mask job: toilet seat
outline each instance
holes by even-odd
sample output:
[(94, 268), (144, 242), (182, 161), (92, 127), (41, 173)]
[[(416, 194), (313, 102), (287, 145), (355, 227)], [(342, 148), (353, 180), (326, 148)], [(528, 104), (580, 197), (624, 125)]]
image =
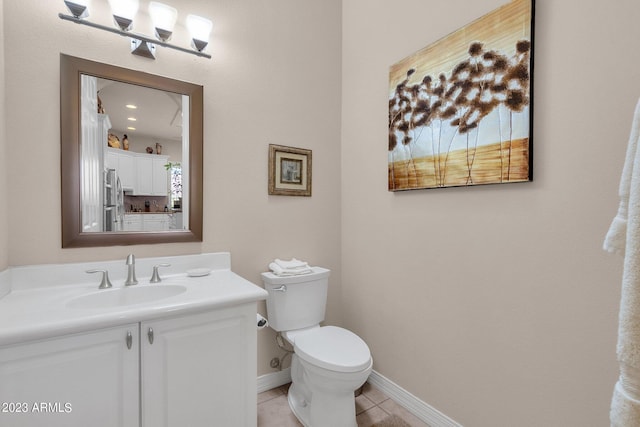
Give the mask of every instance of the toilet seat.
[(335, 372), (356, 372), (361, 371), (369, 367), (371, 363), (371, 355), (368, 346), (359, 336), (348, 330), (334, 326), (326, 326), (312, 329), (295, 337), (294, 345), (295, 353), (302, 359), (316, 366)]

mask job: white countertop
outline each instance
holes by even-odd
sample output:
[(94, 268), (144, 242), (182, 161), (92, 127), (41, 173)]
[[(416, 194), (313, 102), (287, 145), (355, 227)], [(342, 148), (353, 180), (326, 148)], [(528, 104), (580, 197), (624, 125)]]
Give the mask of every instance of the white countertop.
[[(68, 302), (83, 295), (108, 291), (98, 289), (100, 274), (88, 275), (85, 270), (93, 268), (115, 268), (122, 269), (121, 262), (90, 263), (50, 266), (20, 267), (20, 271), (13, 273), (15, 282), (11, 292), (0, 299), (0, 346), (64, 335), (170, 316), (179, 315), (254, 302), (266, 299), (266, 291), (229, 270), (230, 259), (227, 253), (222, 257), (203, 255), (159, 258), (142, 260), (136, 264), (146, 267), (152, 264), (175, 261), (170, 269), (160, 269), (162, 283), (149, 284), (149, 276), (138, 277), (139, 284), (130, 287), (178, 285), (184, 286), (187, 290), (174, 296), (148, 302), (123, 306), (102, 308), (80, 308), (67, 306)], [(181, 272), (175, 271), (185, 267), (211, 267), (211, 274), (200, 277), (189, 277), (185, 269)], [(50, 279), (45, 287), (27, 283), (30, 276), (35, 280), (42, 280), (44, 272), (52, 269), (61, 274), (54, 275), (58, 280)], [(124, 287), (120, 274), (110, 274), (113, 288)], [(58, 283), (60, 278), (66, 278), (70, 284), (65, 285)], [(82, 278), (82, 283), (76, 283), (78, 278)]]

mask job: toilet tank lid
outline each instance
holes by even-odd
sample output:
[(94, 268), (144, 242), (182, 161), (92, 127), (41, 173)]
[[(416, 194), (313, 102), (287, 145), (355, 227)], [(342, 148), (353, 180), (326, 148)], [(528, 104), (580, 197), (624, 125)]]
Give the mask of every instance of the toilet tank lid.
[(320, 267), (311, 267), (313, 272), (299, 275), (281, 276), (276, 275), (271, 272), (265, 272), (261, 273), (264, 284), (276, 285), (300, 283), (318, 280), (328, 277), (330, 274), (330, 270)]

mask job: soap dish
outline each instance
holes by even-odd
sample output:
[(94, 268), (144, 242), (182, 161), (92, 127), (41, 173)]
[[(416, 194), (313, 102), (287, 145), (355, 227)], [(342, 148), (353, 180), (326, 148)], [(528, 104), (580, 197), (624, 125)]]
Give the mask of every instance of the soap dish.
[(194, 268), (196, 269), (191, 269), (187, 270), (187, 275), (191, 277), (199, 277), (209, 275), (211, 271), (211, 269), (207, 268)]

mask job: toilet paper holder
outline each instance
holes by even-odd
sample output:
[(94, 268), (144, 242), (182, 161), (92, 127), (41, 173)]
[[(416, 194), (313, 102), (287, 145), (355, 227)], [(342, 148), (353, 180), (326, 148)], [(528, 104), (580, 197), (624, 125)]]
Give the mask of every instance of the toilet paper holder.
[(263, 329), (267, 327), (268, 325), (268, 320), (262, 316), (258, 313), (256, 313), (256, 321), (257, 329)]

